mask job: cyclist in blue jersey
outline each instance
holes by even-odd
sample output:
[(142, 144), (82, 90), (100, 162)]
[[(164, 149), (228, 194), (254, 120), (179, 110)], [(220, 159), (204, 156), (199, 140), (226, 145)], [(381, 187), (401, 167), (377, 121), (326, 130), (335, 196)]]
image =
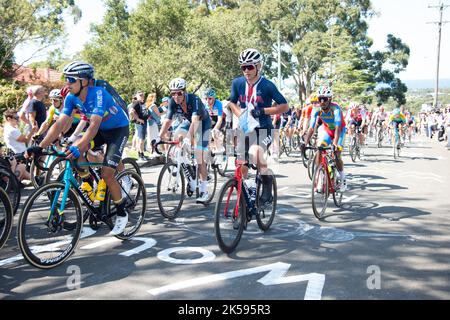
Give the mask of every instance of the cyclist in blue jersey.
[[(244, 109), (248, 107), (252, 109), (251, 114), (259, 123), (258, 127), (251, 133), (247, 135), (249, 144), (245, 143), (245, 151), (250, 157), (250, 161), (256, 164), (262, 176), (263, 191), (260, 200), (263, 205), (271, 203), (273, 199), (272, 192), (272, 175), (268, 174), (267, 163), (264, 158), (264, 153), (269, 147), (272, 142), (271, 131), (273, 127), (271, 119), (271, 115), (280, 114), (287, 111), (289, 108), (286, 100), (273, 83), (261, 76), (263, 55), (256, 49), (247, 49), (240, 53), (238, 60), (242, 70), (243, 76), (234, 79), (231, 86), (230, 107), (233, 113), (239, 117)], [(248, 168), (244, 166), (244, 176), (247, 176)], [(272, 106), (273, 100), (276, 103)]]
[(225, 121), (222, 120), (224, 115), (223, 110), (223, 105), (221, 101), (217, 99), (216, 92), (214, 88), (210, 88), (205, 91), (206, 100), (207, 104), (205, 106), (210, 115), (212, 123), (210, 128), (212, 129), (211, 134), (213, 140), (215, 140), (211, 142), (211, 148), (215, 153), (219, 153), (224, 151), (222, 144), (223, 136), (221, 132), (225, 125)]
[[(344, 165), (341, 154), (343, 146), (346, 130), (346, 125), (343, 113), (341, 107), (335, 103), (331, 102), (333, 95), (332, 89), (327, 86), (320, 86), (317, 92), (318, 100), (321, 107), (313, 109), (310, 122), (309, 127), (305, 141), (305, 145), (308, 145), (309, 140), (317, 128), (318, 135), (317, 145), (326, 147), (330, 145), (334, 145), (336, 156), (336, 166), (340, 174), (340, 189), (342, 192), (346, 190), (347, 186), (344, 170)], [(318, 152), (317, 164), (321, 163), (321, 154)], [(322, 124), (321, 126), (319, 120), (321, 120)]]
[[(68, 122), (72, 123), (72, 116), (77, 109), (89, 119), (89, 126), (82, 138), (74, 142), (68, 149), (66, 153), (68, 159), (75, 158), (83, 158), (82, 154), (89, 149), (92, 139), (97, 146), (107, 145), (101, 174), (111, 192), (112, 198), (117, 208), (117, 216), (115, 226), (109, 234), (116, 235), (122, 233), (128, 222), (128, 215), (125, 208), (126, 202), (122, 195), (121, 188), (115, 177), (115, 172), (119, 165), (129, 134), (129, 119), (124, 110), (114, 102), (113, 98), (104, 88), (91, 85), (94, 77), (94, 68), (89, 64), (78, 61), (74, 61), (65, 66), (63, 71), (71, 93), (65, 97), (63, 109), (60, 116), (56, 122), (50, 129), (47, 135), (38, 147), (28, 148), (28, 154), (34, 154), (38, 156), (42, 149), (50, 145), (57, 137)], [(80, 176), (87, 177), (89, 172), (80, 172)]]
[(176, 78), (170, 82), (169, 87), (172, 97), (169, 102), (167, 116), (161, 128), (159, 136), (154, 143), (158, 143), (166, 134), (174, 119), (178, 114), (183, 118), (183, 122), (178, 126), (174, 134), (175, 139), (183, 139), (184, 144), (190, 146), (193, 137), (197, 136), (195, 154), (199, 167), (200, 184), (199, 189), (200, 193), (196, 201), (198, 203), (206, 203), (209, 197), (208, 191), (207, 172), (207, 165), (206, 161), (208, 154), (209, 137), (211, 125), (211, 119), (207, 111), (200, 98), (194, 94), (186, 93), (187, 82), (181, 78)]

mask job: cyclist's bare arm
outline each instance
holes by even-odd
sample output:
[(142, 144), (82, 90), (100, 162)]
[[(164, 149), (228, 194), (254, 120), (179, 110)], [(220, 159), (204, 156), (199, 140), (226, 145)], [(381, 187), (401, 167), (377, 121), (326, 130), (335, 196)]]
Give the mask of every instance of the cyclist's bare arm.
[(161, 128), (159, 133), (159, 137), (161, 137), (161, 138), (165, 136), (167, 132), (169, 127), (171, 126), (172, 122), (172, 120), (170, 119), (165, 119), (163, 124)]
[(81, 135), (81, 134), (85, 128), (88, 122), (85, 120), (81, 120), (77, 126), (73, 134), (71, 135), (73, 136), (77, 136)]
[(53, 126), (49, 129), (47, 134), (43, 140), (40, 144), (40, 147), (44, 148), (48, 146), (54, 142), (58, 137), (59, 135), (65, 127), (67, 123), (67, 122), (72, 123), (72, 118), (64, 114), (61, 114), (56, 121)]
[(188, 132), (187, 137), (191, 140), (193, 140), (193, 134), (196, 132), (198, 132), (198, 128), (201, 122), (200, 119), (200, 117), (198, 116), (193, 115), (192, 117), (192, 121)]
[(274, 115), (283, 113), (287, 111), (288, 111), (289, 107), (287, 103), (286, 104), (282, 104), (276, 105), (273, 106), (268, 108), (264, 108), (264, 113), (267, 115)]

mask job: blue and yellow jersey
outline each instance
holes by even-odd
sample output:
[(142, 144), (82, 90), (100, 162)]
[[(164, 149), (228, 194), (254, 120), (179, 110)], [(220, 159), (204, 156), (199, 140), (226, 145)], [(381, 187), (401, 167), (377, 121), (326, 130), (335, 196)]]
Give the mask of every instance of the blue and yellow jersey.
[(406, 118), (404, 114), (402, 113), (401, 112), (399, 108), (397, 108), (393, 110), (389, 117), (389, 123), (396, 122), (401, 122), (406, 123)]

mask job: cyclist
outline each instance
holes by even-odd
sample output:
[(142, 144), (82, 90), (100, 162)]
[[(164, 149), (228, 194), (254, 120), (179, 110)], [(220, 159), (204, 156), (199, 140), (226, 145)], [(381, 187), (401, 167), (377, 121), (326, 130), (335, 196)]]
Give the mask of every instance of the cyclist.
[[(263, 64), (263, 56), (258, 50), (249, 48), (241, 52), (238, 59), (239, 64), (243, 73), (243, 76), (233, 79), (231, 87), (230, 106), (233, 113), (239, 117), (242, 113), (241, 109), (249, 108), (253, 117), (258, 121), (258, 125), (253, 132), (246, 134), (249, 140), (245, 145), (245, 153), (250, 155), (252, 163), (256, 163), (262, 178), (263, 189), (260, 201), (263, 206), (273, 202), (272, 190), (273, 176), (268, 173), (267, 163), (263, 157), (264, 152), (268, 149), (272, 142), (271, 130), (274, 128), (271, 121), (271, 115), (280, 114), (287, 111), (289, 107), (286, 100), (273, 83), (262, 76), (261, 71)], [(248, 168), (244, 165), (243, 170), (244, 177), (247, 178)], [(276, 104), (272, 106), (274, 100)]]
[(350, 124), (349, 132), (350, 136), (354, 135), (356, 130), (357, 134), (357, 138), (359, 142), (360, 146), (362, 146), (362, 140), (363, 142), (362, 133), (363, 116), (364, 117), (362, 110), (357, 103), (350, 103), (349, 109), (345, 120)]
[[(331, 143), (334, 147), (336, 156), (336, 165), (340, 175), (340, 189), (342, 192), (346, 190), (347, 186), (346, 177), (344, 171), (344, 165), (341, 154), (343, 149), (343, 144), (346, 131), (346, 125), (341, 107), (335, 103), (332, 102), (333, 93), (331, 87), (325, 86), (320, 86), (317, 92), (317, 97), (321, 108), (315, 108), (313, 111), (309, 127), (305, 141), (305, 145), (307, 145), (318, 124), (318, 120), (322, 120), (322, 124), (318, 129), (318, 145), (328, 147)], [(321, 163), (321, 154), (318, 152), (317, 164)]]
[(373, 124), (376, 128), (376, 138), (378, 144), (379, 131), (382, 131), (383, 129), (384, 124), (388, 116), (385, 110), (383, 105), (381, 105), (378, 110), (374, 112), (372, 119)]
[(316, 93), (312, 93), (306, 101), (305, 104), (304, 108), (302, 109), (301, 122), (301, 134), (302, 136), (306, 134), (309, 126), (311, 115), (313, 109), (318, 106), (318, 100), (317, 95)]
[(224, 113), (223, 112), (223, 105), (221, 101), (217, 99), (216, 92), (214, 88), (208, 88), (205, 93), (207, 105), (205, 106), (210, 115), (212, 123), (211, 126), (212, 132), (211, 130), (212, 139), (215, 141), (210, 145), (217, 154), (224, 151), (222, 143), (223, 137), (221, 131), (224, 127), (225, 123), (223, 120)]
[(281, 114), (281, 122), (280, 129), (283, 130), (286, 136), (287, 140), (287, 145), (290, 146), (291, 144), (291, 139), (293, 134), (293, 130), (292, 130), (295, 119), (293, 119), (293, 113), (291, 108), (290, 107), (287, 111)]
[(209, 134), (211, 126), (211, 119), (205, 107), (198, 96), (187, 92), (186, 90), (187, 84), (185, 80), (181, 78), (175, 78), (170, 82), (169, 87), (171, 94), (171, 98), (168, 107), (167, 118), (163, 124), (158, 137), (154, 143), (160, 142), (161, 138), (165, 136), (175, 116), (180, 114), (184, 121), (179, 125), (174, 134), (175, 139), (178, 137), (183, 138), (183, 144), (191, 146), (192, 137), (197, 136), (196, 143), (196, 148), (195, 155), (199, 165), (200, 186), (199, 187), (200, 194), (196, 201), (198, 203), (206, 203), (209, 197), (208, 191), (207, 170), (207, 165), (206, 160), (208, 156)]
[[(122, 195), (120, 186), (115, 177), (116, 169), (119, 165), (123, 150), (129, 137), (129, 119), (123, 108), (117, 105), (110, 94), (104, 88), (92, 86), (90, 82), (94, 77), (94, 69), (92, 65), (79, 61), (73, 61), (65, 66), (63, 72), (70, 89), (70, 94), (66, 96), (63, 109), (60, 116), (38, 147), (32, 147), (27, 150), (29, 155), (34, 154), (38, 156), (42, 149), (50, 145), (61, 132), (67, 122), (72, 122), (71, 117), (75, 109), (79, 109), (89, 120), (89, 126), (84, 135), (66, 150), (67, 159), (85, 158), (81, 155), (87, 151), (93, 139), (95, 147), (106, 144), (107, 148), (104, 158), (101, 175), (109, 189), (113, 200), (117, 208), (117, 215), (115, 225), (110, 234), (115, 235), (122, 233), (128, 223), (128, 214), (125, 207), (126, 202)], [(86, 172), (80, 172), (80, 176), (85, 178), (90, 174)]]
[[(399, 106), (397, 106), (391, 113), (389, 117), (389, 122), (392, 127), (394, 129), (392, 132), (392, 136), (393, 140), (391, 141), (394, 141), (395, 137), (395, 131), (399, 130), (399, 134), (401, 138), (403, 135), (403, 124), (406, 124), (406, 119), (405, 115), (401, 112), (401, 110)], [(399, 143), (398, 148), (400, 148), (400, 144)]]

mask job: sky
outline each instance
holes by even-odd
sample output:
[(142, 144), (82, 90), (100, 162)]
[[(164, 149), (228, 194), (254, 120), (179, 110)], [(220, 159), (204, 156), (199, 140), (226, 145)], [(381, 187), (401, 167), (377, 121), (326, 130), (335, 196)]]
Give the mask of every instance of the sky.
[[(410, 47), (411, 51), (408, 68), (400, 74), (401, 80), (434, 79), (436, 75), (438, 28), (437, 24), (427, 24), (427, 22), (434, 22), (439, 20), (439, 9), (428, 8), (429, 5), (438, 5), (441, 0), (372, 0), (373, 9), (379, 14), (368, 21), (369, 25), (368, 36), (374, 40), (373, 50), (383, 50), (387, 43), (387, 35), (390, 33), (399, 38)], [(102, 0), (75, 0), (83, 13), (82, 18), (78, 24), (74, 26), (72, 19), (67, 19), (68, 42), (64, 47), (64, 51), (68, 56), (82, 50), (83, 46), (90, 38), (89, 29), (90, 23), (100, 23), (105, 12)], [(443, 25), (442, 32), (440, 68), (440, 78), (450, 78), (450, 23)], [(26, 45), (27, 51), (22, 47), (17, 48), (15, 52), (16, 61), (20, 63), (29, 58), (30, 46)], [(134, 9), (140, 0), (126, 0), (129, 8)], [(444, 10), (443, 20), (450, 21), (450, 7)], [(46, 52), (27, 62), (45, 60)], [(444, 3), (450, 4), (450, 0), (444, 0)]]

